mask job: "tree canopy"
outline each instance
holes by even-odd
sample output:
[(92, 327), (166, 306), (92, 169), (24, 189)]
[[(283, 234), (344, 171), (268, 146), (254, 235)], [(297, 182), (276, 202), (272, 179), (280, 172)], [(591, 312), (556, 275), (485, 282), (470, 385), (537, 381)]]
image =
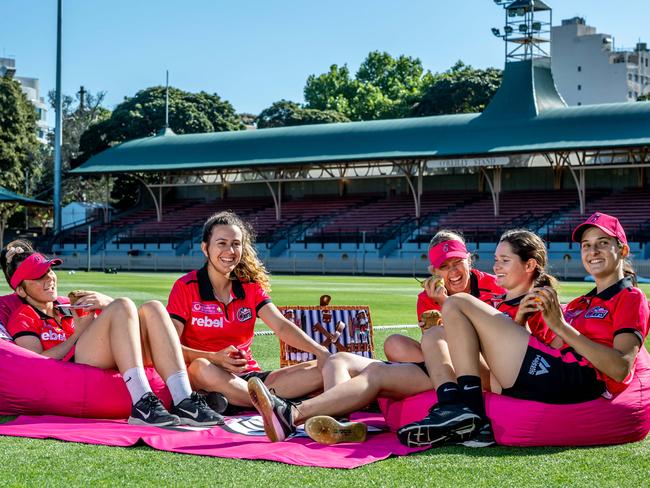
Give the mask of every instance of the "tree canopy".
[[(116, 107), (110, 117), (91, 126), (82, 136), (80, 142), (81, 155), (76, 162), (80, 164), (92, 156), (116, 144), (130, 140), (154, 135), (165, 126), (165, 87), (152, 87), (140, 91), (133, 97), (127, 99)], [(245, 129), (244, 125), (231, 104), (217, 95), (204, 92), (192, 93), (169, 87), (169, 126), (177, 134), (215, 132)]]
[(280, 100), (261, 112), (256, 119), (257, 129), (277, 127), (318, 124), (340, 122), (349, 122), (349, 119), (344, 115), (333, 110), (325, 110), (307, 109), (303, 108), (297, 103), (285, 100)]
[(22, 191), (26, 171), (34, 166), (34, 159), (40, 145), (37, 138), (36, 113), (34, 107), (22, 92), (20, 84), (8, 76), (0, 77), (0, 185), (13, 191)]
[(343, 114), (351, 120), (369, 120), (405, 117), (409, 115), (411, 105), (420, 97), (422, 90), (432, 79), (431, 73), (424, 70), (419, 59), (402, 55), (396, 58), (385, 52), (373, 51), (364, 59), (353, 79), (346, 64), (341, 67), (335, 64), (330, 67), (329, 71), (320, 75), (309, 75), (304, 91), (306, 108), (322, 110), (333, 110)]
[(502, 70), (490, 68), (484, 70), (476, 69), (459, 61), (445, 73), (434, 75), (429, 85), (426, 86), (420, 99), (412, 108), (410, 116), (420, 116), (482, 112), (488, 104), (500, 86), (502, 75)]

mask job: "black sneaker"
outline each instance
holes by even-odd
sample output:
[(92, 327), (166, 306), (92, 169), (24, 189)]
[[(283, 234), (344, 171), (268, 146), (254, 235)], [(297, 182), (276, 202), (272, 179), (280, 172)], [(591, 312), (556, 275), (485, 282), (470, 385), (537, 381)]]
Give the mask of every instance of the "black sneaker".
[(448, 404), (442, 405), (436, 404), (429, 410), (429, 414), (422, 420), (406, 425), (398, 429), (397, 433), (399, 441), (404, 445), (415, 448), (422, 447), (430, 447), (450, 441), (458, 442), (469, 439), (476, 430), (482, 419), (467, 407), (457, 404)]
[(143, 425), (160, 426), (179, 425), (180, 421), (179, 417), (168, 412), (164, 407), (162, 403), (152, 392), (147, 392), (132, 408), (131, 415), (128, 419), (128, 423), (134, 425)]
[(475, 436), (468, 440), (459, 443), (465, 447), (476, 448), (481, 448), (488, 447), (492, 446), (496, 444), (492, 428), (491, 423), (488, 422), (483, 425)]
[(262, 417), (264, 425), (264, 429), (267, 436), (272, 442), (282, 441), (295, 432), (296, 428), (292, 420), (291, 410), (295, 403), (280, 398), (273, 394), (269, 390), (259, 378), (253, 377), (248, 380), (248, 391), (252, 403)]
[(172, 407), (171, 413), (179, 417), (181, 425), (200, 426), (224, 425), (224, 418), (218, 413), (212, 410), (207, 404), (203, 396), (193, 391), (191, 395)]
[(216, 392), (207, 392), (204, 396), (207, 404), (211, 409), (219, 414), (224, 414), (228, 408), (229, 404), (228, 400), (222, 393)]

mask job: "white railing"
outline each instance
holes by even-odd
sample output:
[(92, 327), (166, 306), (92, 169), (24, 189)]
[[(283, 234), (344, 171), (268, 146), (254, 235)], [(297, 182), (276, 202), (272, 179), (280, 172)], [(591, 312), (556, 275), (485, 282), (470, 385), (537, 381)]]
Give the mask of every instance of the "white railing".
[[(338, 253), (334, 259), (324, 252), (321, 258), (281, 257), (264, 257), (265, 264), (270, 272), (296, 274), (308, 274), (393, 275), (424, 276), (427, 272), (427, 262), (417, 257), (389, 257), (379, 258), (375, 256), (351, 256), (347, 259), (342, 259)], [(175, 271), (184, 272), (201, 267), (206, 259), (200, 254), (175, 256), (150, 254), (139, 256), (100, 254), (89, 256), (81, 253), (77, 255), (64, 255), (63, 269), (84, 269), (101, 270), (112, 268), (123, 271)], [(574, 259), (569, 261), (559, 260), (550, 260), (549, 271), (560, 279), (581, 279), (586, 275), (580, 260)], [(650, 260), (641, 260), (634, 263), (635, 268), (640, 276), (650, 277)], [(489, 263), (478, 263), (477, 268), (490, 272)]]

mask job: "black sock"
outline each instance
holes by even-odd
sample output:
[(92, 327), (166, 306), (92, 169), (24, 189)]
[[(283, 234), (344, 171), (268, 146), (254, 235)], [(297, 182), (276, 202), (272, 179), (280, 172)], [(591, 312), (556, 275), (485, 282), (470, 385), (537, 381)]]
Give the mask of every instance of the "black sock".
[(453, 382), (447, 382), (438, 387), (436, 390), (438, 402), (440, 404), (445, 404), (460, 403), (461, 399), (459, 385)]
[(467, 375), (458, 377), (458, 384), (460, 391), (460, 396), (462, 400), (473, 412), (481, 417), (485, 422), (487, 419), (482, 392), (480, 377), (476, 376)]

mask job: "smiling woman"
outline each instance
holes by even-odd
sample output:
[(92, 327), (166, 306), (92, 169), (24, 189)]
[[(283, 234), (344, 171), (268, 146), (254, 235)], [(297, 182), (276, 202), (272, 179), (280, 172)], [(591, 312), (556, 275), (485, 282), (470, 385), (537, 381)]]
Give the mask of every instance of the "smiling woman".
[[(167, 309), (178, 332), (192, 382), (197, 387), (208, 392), (208, 402), (219, 409), (225, 409), (228, 403), (239, 406), (252, 406), (247, 389), (248, 378), (257, 377), (284, 397), (293, 398), (303, 396), (322, 387), (322, 377), (318, 366), (329, 354), (328, 350), (316, 342), (283, 316), (269, 298), (270, 284), (269, 277), (255, 250), (253, 231), (249, 225), (232, 212), (220, 212), (210, 217), (204, 224), (201, 248), (207, 262), (202, 268), (191, 272), (176, 281), (170, 293)], [(258, 316), (285, 343), (316, 356), (316, 360), (273, 371), (262, 371), (251, 352), (255, 323)]]
[[(214, 425), (223, 423), (223, 418), (208, 408), (204, 401), (191, 390), (178, 340), (169, 317), (159, 302), (147, 302), (138, 310), (130, 299), (124, 298), (113, 299), (97, 292), (80, 292), (74, 307), (70, 307), (68, 298), (58, 296), (58, 278), (52, 267), (62, 264), (61, 258), (50, 259), (32, 249), (28, 243), (13, 242), (0, 253), (0, 263), (8, 281), (20, 301), (9, 317), (7, 328), (17, 345), (41, 355), (63, 361), (89, 365), (104, 369), (118, 368), (133, 402), (129, 423), (148, 425)], [(174, 402), (170, 414), (152, 391), (145, 373), (144, 365), (153, 364), (169, 388)], [(89, 313), (79, 314), (80, 308)]]
[[(553, 348), (494, 309), (467, 294), (450, 297), (443, 309), (443, 318), (451, 357), (459, 385), (468, 378), (478, 379), (481, 367), (480, 356), (484, 358), (503, 395), (521, 399), (554, 404), (581, 403), (601, 397), (610, 399), (626, 390), (633, 380), (638, 355), (648, 333), (649, 302), (625, 271), (629, 248), (624, 230), (616, 217), (597, 212), (574, 230), (573, 240), (580, 243), (583, 265), (595, 280), (596, 289), (572, 301), (564, 309), (560, 304), (556, 290), (549, 286), (539, 286), (523, 297), (520, 308), (528, 312), (540, 313), (546, 325), (559, 339), (559, 349)], [(433, 407), (425, 419), (403, 426), (398, 433), (402, 441), (409, 445), (427, 446), (436, 445), (453, 434), (455, 425), (464, 420), (457, 413), (465, 409), (455, 405), (446, 405), (441, 402)], [(460, 406), (468, 408), (477, 415), (485, 417), (482, 397), (478, 389), (474, 398), (465, 395)], [(504, 283), (508, 278), (508, 273), (497, 257), (496, 267)], [(502, 260), (508, 256), (507, 248), (498, 250)]]

